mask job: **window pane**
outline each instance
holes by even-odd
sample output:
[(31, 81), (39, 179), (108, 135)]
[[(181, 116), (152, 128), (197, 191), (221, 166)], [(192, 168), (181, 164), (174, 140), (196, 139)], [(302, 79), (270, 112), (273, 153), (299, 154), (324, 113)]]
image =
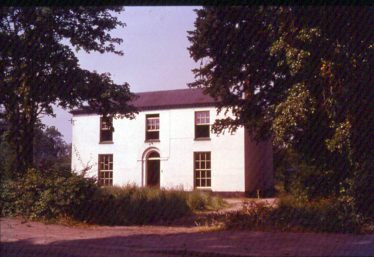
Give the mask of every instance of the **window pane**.
[(199, 187), (203, 188), (206, 187), (210, 187), (211, 183), (211, 179), (210, 160), (210, 152), (196, 152), (195, 154), (194, 152), (195, 172), (194, 170), (195, 176), (195, 187)]
[(100, 135), (100, 141), (112, 141), (112, 133), (113, 135), (112, 131), (108, 130), (101, 130)]
[(159, 138), (159, 114), (148, 114), (150, 115), (146, 115), (146, 140), (158, 140)]
[(113, 181), (112, 182), (113, 172), (113, 155), (111, 154), (109, 155), (99, 155), (99, 163), (98, 180), (98, 184), (101, 185), (112, 185)]
[(209, 138), (210, 136), (210, 126), (208, 125), (196, 125), (195, 128), (195, 138)]
[(158, 130), (159, 128), (159, 118), (147, 118), (147, 130)]
[(159, 132), (157, 131), (147, 131), (146, 134), (146, 140), (155, 140), (159, 139)]
[(113, 137), (112, 138), (113, 133), (112, 122), (113, 122), (112, 118), (108, 118), (101, 117), (100, 120), (100, 142), (107, 141), (112, 141)]
[(209, 116), (209, 111), (201, 111), (199, 112), (195, 112), (195, 124), (198, 125), (204, 124), (208, 124), (210, 123)]

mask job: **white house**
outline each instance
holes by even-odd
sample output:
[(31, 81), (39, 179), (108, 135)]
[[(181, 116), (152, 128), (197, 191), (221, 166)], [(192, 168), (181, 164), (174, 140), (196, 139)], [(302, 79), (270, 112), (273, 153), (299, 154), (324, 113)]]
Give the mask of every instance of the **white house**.
[(217, 116), (214, 99), (209, 96), (203, 94), (201, 89), (184, 89), (164, 91), (139, 93), (137, 99), (132, 103), (138, 108), (139, 112), (135, 119), (113, 119), (114, 133), (109, 129), (102, 117), (86, 109), (72, 110), (73, 117), (72, 156), (72, 169), (78, 171), (86, 169), (87, 175), (97, 177), (100, 185), (118, 185), (135, 184), (139, 186), (159, 187), (168, 189), (175, 188), (182, 188), (186, 190), (199, 189), (230, 193), (235, 192), (241, 193), (272, 188), (273, 184), (273, 157), (271, 142), (256, 143), (251, 141), (244, 128), (239, 128), (234, 134), (226, 133), (217, 135), (211, 132), (211, 126), (216, 118), (225, 116)]

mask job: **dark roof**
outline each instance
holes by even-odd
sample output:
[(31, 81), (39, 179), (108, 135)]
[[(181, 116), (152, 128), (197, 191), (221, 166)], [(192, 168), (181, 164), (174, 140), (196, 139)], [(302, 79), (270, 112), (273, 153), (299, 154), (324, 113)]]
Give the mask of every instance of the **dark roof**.
[(208, 106), (214, 106), (215, 101), (211, 96), (203, 94), (203, 89), (180, 89), (178, 90), (171, 90), (139, 93), (135, 95), (139, 96), (132, 104), (136, 107), (140, 109), (158, 109), (181, 108), (191, 107)]
[[(211, 96), (203, 94), (203, 89), (198, 88), (196, 89), (184, 89), (170, 90), (147, 92), (137, 93), (134, 95), (138, 96), (130, 103), (141, 111), (144, 110), (153, 110), (170, 109), (181, 108), (202, 107), (215, 106), (216, 102)], [(81, 114), (92, 113), (94, 112), (87, 107), (70, 111), (73, 114)]]

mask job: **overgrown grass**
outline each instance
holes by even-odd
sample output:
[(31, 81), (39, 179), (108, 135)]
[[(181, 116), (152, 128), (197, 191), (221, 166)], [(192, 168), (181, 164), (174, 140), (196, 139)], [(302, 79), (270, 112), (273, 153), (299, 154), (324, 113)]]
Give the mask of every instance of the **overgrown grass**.
[(209, 193), (201, 192), (197, 191), (189, 192), (181, 190), (167, 190), (148, 188), (141, 188), (131, 185), (121, 187), (106, 187), (99, 190), (93, 202), (89, 203), (87, 209), (96, 209), (100, 208), (100, 212), (93, 212), (89, 211), (85, 213), (79, 218), (91, 223), (114, 225), (149, 224), (157, 222), (166, 223), (190, 214), (196, 211), (218, 209), (222, 204), (222, 200), (216, 197), (212, 197)]
[(90, 223), (110, 225), (150, 224), (149, 223), (170, 221), (188, 214), (192, 211), (188, 206), (185, 193), (181, 191), (169, 191), (135, 187), (131, 186), (121, 188), (117, 187), (102, 188), (98, 190), (92, 201), (88, 202), (83, 206), (81, 214), (78, 218), (86, 221)]
[(298, 231), (321, 232), (356, 233), (363, 232), (363, 226), (365, 222), (360, 216), (355, 214), (346, 203), (336, 199), (322, 199), (314, 201), (309, 201), (297, 199), (291, 196), (280, 198), (278, 206), (269, 206), (262, 203), (249, 202), (244, 205), (243, 210), (234, 214), (227, 215), (225, 222), (225, 228), (232, 229), (246, 229), (272, 231)]
[(214, 211), (220, 209), (225, 206), (225, 203), (222, 198), (214, 196), (212, 196), (209, 192), (195, 191), (190, 191), (192, 192), (187, 192), (187, 202), (189, 207), (194, 211)]
[(189, 192), (181, 190), (163, 190), (148, 188), (141, 188), (130, 185), (123, 187), (107, 187), (101, 188), (97, 186), (94, 181), (74, 174), (63, 176), (52, 171), (46, 174), (42, 174), (36, 170), (30, 170), (23, 178), (16, 181), (5, 181), (1, 187), (1, 216), (20, 216), (33, 219), (56, 220), (68, 218), (93, 224), (112, 225), (123, 225), (160, 223), (167, 223), (197, 211), (208, 210), (215, 210), (223, 205), (222, 199), (212, 196), (208, 193), (199, 191)]

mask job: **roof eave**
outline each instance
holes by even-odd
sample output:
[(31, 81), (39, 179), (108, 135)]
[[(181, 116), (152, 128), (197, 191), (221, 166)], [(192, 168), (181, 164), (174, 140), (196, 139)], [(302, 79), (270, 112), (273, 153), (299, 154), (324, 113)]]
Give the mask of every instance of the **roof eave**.
[[(155, 106), (147, 106), (137, 107), (138, 112), (139, 111), (155, 111), (159, 110), (176, 109), (198, 108), (203, 107), (217, 107), (217, 103), (215, 102), (210, 102), (212, 103), (208, 103), (188, 104), (175, 105)], [(86, 108), (84, 109), (78, 109), (70, 111), (71, 114), (74, 115), (93, 114), (97, 114), (98, 113), (94, 111)]]

